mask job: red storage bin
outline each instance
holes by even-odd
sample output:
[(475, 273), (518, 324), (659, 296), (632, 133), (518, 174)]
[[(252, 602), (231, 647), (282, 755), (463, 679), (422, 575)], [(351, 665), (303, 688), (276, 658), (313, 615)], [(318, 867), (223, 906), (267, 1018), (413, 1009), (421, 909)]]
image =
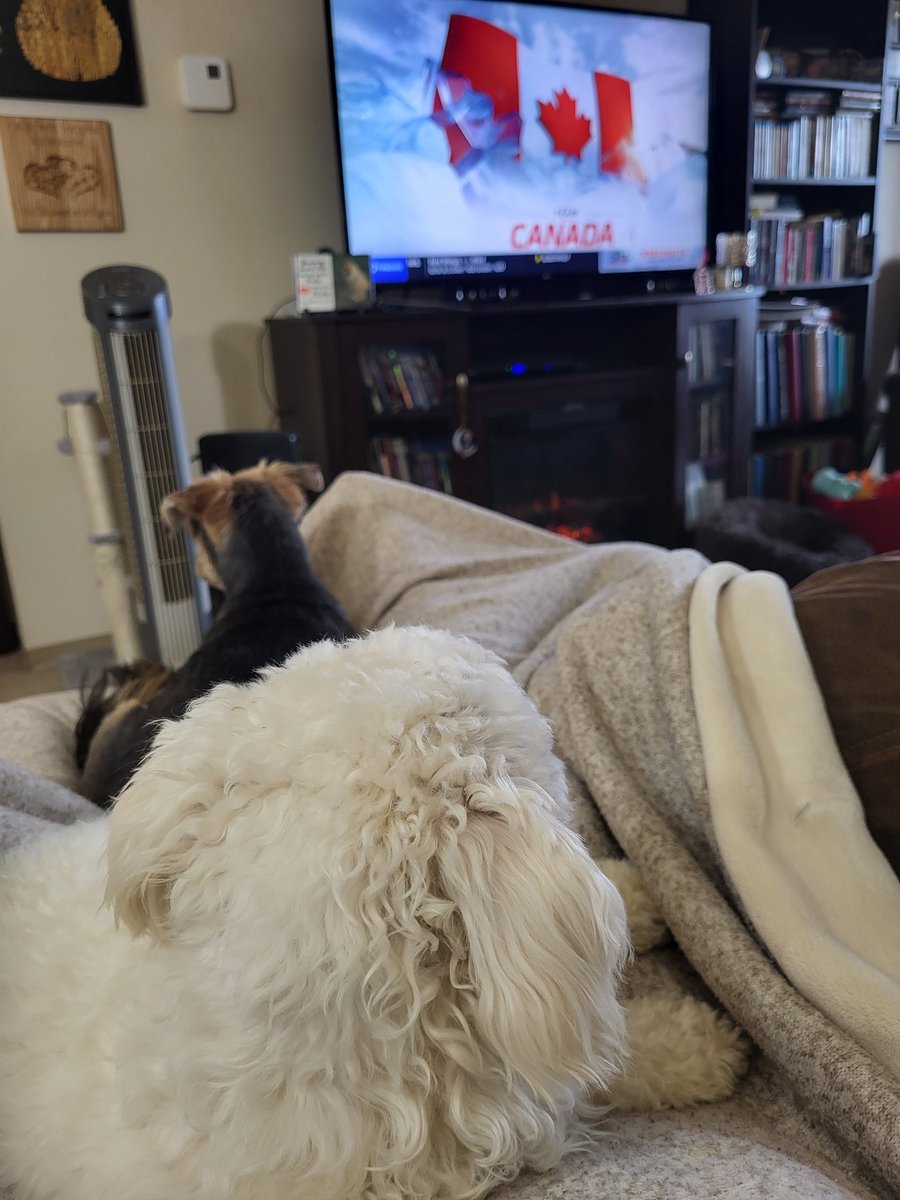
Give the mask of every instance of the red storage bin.
[(838, 500), (808, 490), (808, 499), (812, 505), (829, 513), (871, 545), (874, 553), (879, 554), (900, 549), (900, 495), (892, 494), (865, 500)]

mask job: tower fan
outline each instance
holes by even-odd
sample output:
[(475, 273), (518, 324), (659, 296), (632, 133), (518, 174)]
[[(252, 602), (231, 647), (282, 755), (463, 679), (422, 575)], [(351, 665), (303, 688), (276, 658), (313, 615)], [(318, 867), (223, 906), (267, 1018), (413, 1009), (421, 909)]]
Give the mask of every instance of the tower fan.
[(209, 591), (193, 570), (193, 552), (184, 532), (172, 532), (161, 519), (160, 508), (164, 496), (190, 483), (190, 468), (182, 422), (169, 326), (171, 307), (165, 279), (149, 269), (122, 265), (98, 269), (85, 276), (81, 283), (85, 313), (93, 329), (101, 386), (100, 412), (109, 443), (111, 505), (120, 531), (138, 643), (145, 656), (174, 667), (184, 661), (198, 644), (209, 617)]

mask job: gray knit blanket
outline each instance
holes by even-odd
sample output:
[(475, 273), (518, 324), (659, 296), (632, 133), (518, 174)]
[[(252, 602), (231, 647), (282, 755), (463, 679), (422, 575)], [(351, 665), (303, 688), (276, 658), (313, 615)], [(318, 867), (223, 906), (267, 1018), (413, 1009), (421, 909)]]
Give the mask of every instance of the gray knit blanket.
[(17, 843), (38, 836), (50, 826), (98, 817), (97, 808), (77, 793), (78, 777), (74, 762), (74, 726), (78, 705), (76, 693), (56, 693), (0, 705), (0, 860), (5, 851)]
[[(639, 959), (630, 983), (633, 993), (686, 990), (721, 1003), (759, 1046), (749, 1074), (731, 1100), (682, 1113), (615, 1114), (600, 1148), (539, 1179), (524, 1176), (496, 1194), (508, 1200), (582, 1200), (599, 1195), (673, 1200), (756, 1195), (844, 1200), (900, 1195), (900, 1085), (793, 988), (749, 927), (722, 868), (710, 817), (702, 747), (692, 698), (688, 611), (694, 583), (707, 564), (697, 553), (624, 543), (589, 548), (450, 498), (371, 475), (350, 473), (339, 478), (310, 510), (302, 524), (315, 568), (360, 632), (388, 622), (440, 626), (473, 637), (500, 655), (549, 718), (569, 773), (578, 830), (594, 854), (624, 853), (638, 865), (678, 944)], [(53, 745), (35, 762), (36, 713), (19, 704), (0, 707), (0, 756), (13, 756), (21, 766), (0, 772), (0, 839), (32, 836), (47, 822), (96, 815), (61, 784), (77, 785), (68, 757), (74, 700), (64, 696), (54, 711)], [(42, 786), (24, 772), (29, 766), (56, 781)]]

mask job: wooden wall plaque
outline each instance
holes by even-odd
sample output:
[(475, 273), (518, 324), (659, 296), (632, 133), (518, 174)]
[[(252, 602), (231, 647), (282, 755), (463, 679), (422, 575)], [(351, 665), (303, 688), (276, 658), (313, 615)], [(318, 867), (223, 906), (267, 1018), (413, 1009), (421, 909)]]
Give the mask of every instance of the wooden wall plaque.
[(121, 231), (124, 227), (109, 123), (101, 121), (0, 117), (0, 132), (16, 229), (22, 232), (71, 231)]

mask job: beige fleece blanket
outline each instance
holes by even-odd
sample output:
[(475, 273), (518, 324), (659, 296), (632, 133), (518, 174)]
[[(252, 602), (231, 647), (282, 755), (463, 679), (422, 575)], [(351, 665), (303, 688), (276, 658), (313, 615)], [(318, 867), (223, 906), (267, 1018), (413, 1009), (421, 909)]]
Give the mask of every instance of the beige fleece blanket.
[[(578, 806), (580, 830), (594, 850), (606, 849), (608, 832), (641, 869), (683, 953), (705, 984), (765, 1053), (744, 1089), (751, 1097), (766, 1078), (768, 1107), (779, 1110), (780, 1128), (799, 1154), (840, 1165), (871, 1187), (839, 1195), (900, 1195), (900, 1082), (790, 982), (751, 928), (717, 840), (692, 689), (689, 611), (695, 584), (709, 564), (697, 553), (624, 543), (588, 548), (446, 497), (370, 475), (350, 473), (339, 478), (309, 512), (303, 526), (317, 572), (342, 600), (357, 630), (388, 622), (433, 624), (470, 635), (501, 655), (553, 723), (559, 751), (592, 800)], [(816, 1186), (807, 1179), (788, 1190), (729, 1191), (685, 1192), (689, 1195), (830, 1195), (823, 1178)]]
[(896, 1077), (900, 1079), (900, 881), (867, 830), (861, 803), (841, 758), (784, 580), (766, 572), (748, 573), (733, 564), (719, 562), (702, 573), (693, 590), (690, 614), (691, 660), (695, 702), (704, 751), (710, 806), (717, 846), (743, 908), (764, 943), (799, 991), (865, 1048)]

